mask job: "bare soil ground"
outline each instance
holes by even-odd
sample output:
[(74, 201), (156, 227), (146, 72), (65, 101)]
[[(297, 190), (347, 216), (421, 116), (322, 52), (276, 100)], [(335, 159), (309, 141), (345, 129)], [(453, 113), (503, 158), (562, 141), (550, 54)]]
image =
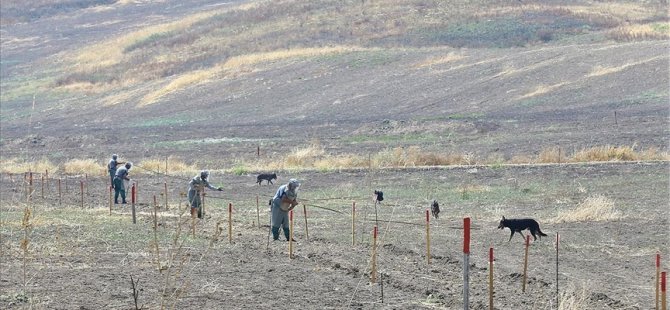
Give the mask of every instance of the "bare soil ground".
[[(63, 205), (59, 205), (56, 182), (52, 179), (41, 199), (41, 183), (36, 181), (32, 209), (30, 247), (24, 260), (19, 241), (25, 236), (21, 224), (25, 203), (21, 176), (2, 175), (0, 306), (7, 309), (134, 309), (130, 277), (138, 280), (139, 306), (158, 309), (162, 301), (171, 308), (184, 309), (258, 308), (273, 307), (316, 309), (351, 308), (355, 309), (462, 308), (462, 218), (472, 217), (472, 241), (470, 277), (470, 309), (487, 309), (488, 247), (495, 247), (495, 308), (500, 309), (556, 309), (556, 263), (554, 241), (557, 232), (561, 237), (558, 283), (561, 302), (567, 303), (572, 295), (581, 309), (653, 309), (654, 254), (668, 248), (668, 163), (658, 163), (618, 163), (533, 166), (470, 167), (361, 171), (280, 173), (276, 185), (256, 185), (254, 175), (235, 176), (212, 173), (212, 183), (224, 185), (225, 192), (210, 192), (206, 202), (206, 219), (197, 221), (196, 236), (187, 235), (190, 221), (185, 218), (180, 247), (170, 245), (177, 231), (179, 194), (185, 191), (189, 176), (138, 175), (139, 170), (130, 174), (139, 183), (138, 224), (131, 224), (130, 207), (117, 205), (109, 216), (107, 178), (89, 176), (84, 209), (80, 209), (79, 177), (69, 177), (67, 193), (62, 182)], [(306, 203), (335, 210), (341, 213), (307, 205), (308, 225), (306, 230), (302, 208), (295, 211), (295, 257), (289, 260), (287, 241), (268, 241), (268, 211), (264, 202), (291, 176), (302, 180), (300, 195)], [(549, 235), (530, 244), (527, 292), (522, 293), (523, 240), (517, 235), (508, 243), (509, 232), (495, 229), (502, 214), (509, 218), (536, 217), (543, 231)], [(613, 221), (555, 222), (558, 212), (574, 209), (585, 198), (600, 194), (613, 200), (622, 218)], [(384, 286), (369, 284), (372, 229), (376, 212), (370, 195), (374, 189), (384, 190), (385, 200), (376, 208), (380, 222), (379, 271)], [(424, 213), (434, 198), (442, 204), (441, 218), (431, 220), (431, 265), (426, 263)], [(154, 194), (159, 202), (157, 236), (162, 267), (171, 264), (159, 273), (155, 256), (152, 208)], [(357, 201), (356, 244), (351, 243), (351, 201)], [(233, 203), (232, 243), (228, 243), (227, 204)], [(161, 194), (167, 183), (170, 209), (166, 211)], [(256, 212), (256, 196), (260, 201), (260, 216)]]

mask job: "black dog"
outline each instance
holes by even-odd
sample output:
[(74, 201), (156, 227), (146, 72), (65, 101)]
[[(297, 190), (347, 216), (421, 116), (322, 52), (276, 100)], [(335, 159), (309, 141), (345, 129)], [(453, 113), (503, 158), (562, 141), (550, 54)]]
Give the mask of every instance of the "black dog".
[(431, 206), (431, 212), (434, 218), (437, 219), (440, 212), (438, 201), (434, 200)]
[(260, 186), (263, 180), (265, 180), (269, 183), (266, 184), (273, 184), (272, 181), (277, 179), (277, 175), (274, 173), (270, 174), (259, 174), (257, 177), (257, 182)]
[(528, 218), (524, 219), (507, 219), (503, 216), (501, 221), (499, 223), (498, 229), (510, 228), (511, 232), (510, 238), (508, 242), (510, 241), (515, 232), (519, 232), (525, 240), (525, 237), (521, 231), (527, 229), (528, 229), (534, 238), (534, 240), (537, 240), (536, 234), (540, 236), (548, 236), (540, 230), (539, 223), (533, 219)]

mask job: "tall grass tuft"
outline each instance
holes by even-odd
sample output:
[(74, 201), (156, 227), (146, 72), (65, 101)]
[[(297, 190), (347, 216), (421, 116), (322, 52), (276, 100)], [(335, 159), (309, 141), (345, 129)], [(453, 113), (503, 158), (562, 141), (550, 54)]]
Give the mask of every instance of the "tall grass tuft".
[(581, 150), (577, 152), (572, 156), (571, 160), (575, 162), (605, 161), (633, 161), (641, 159), (638, 153), (634, 151), (634, 148), (629, 146), (622, 146), (618, 147), (614, 146), (601, 146)]
[(614, 201), (602, 195), (596, 195), (587, 198), (578, 205), (574, 210), (560, 211), (552, 222), (558, 223), (567, 222), (600, 221), (607, 221), (618, 220), (623, 217), (620, 211), (616, 209)]
[(73, 159), (63, 164), (64, 171), (68, 174), (86, 174), (95, 175), (106, 174), (106, 170), (105, 166), (93, 159)]
[(2, 158), (0, 161), (0, 172), (5, 173), (20, 173), (29, 172), (29, 171), (42, 173), (48, 170), (50, 173), (59, 171), (59, 167), (50, 162), (48, 159), (42, 159), (38, 161), (25, 161), (15, 158)]
[(161, 159), (155, 158), (150, 158), (137, 163), (138, 167), (140, 167), (145, 170), (149, 172), (160, 172), (169, 174), (173, 173), (184, 174), (192, 174), (197, 172), (198, 168), (194, 165), (190, 165), (184, 162), (181, 159), (171, 156), (167, 158), (167, 164), (165, 158)]

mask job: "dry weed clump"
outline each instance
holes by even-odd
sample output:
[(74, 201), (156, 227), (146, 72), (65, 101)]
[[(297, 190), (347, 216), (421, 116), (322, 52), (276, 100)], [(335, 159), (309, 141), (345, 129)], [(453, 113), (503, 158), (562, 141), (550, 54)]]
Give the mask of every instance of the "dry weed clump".
[(622, 215), (620, 211), (616, 209), (614, 201), (602, 195), (596, 195), (587, 198), (583, 201), (573, 210), (561, 211), (552, 222), (558, 223), (565, 222), (599, 221), (610, 221), (622, 219)]
[(33, 172), (44, 173), (47, 171), (51, 174), (52, 172), (56, 172), (60, 169), (47, 159), (42, 159), (38, 161), (24, 161), (14, 158), (8, 159), (0, 159), (0, 172), (4, 174), (7, 173), (7, 174), (12, 173), (12, 174), (29, 172), (31, 171)]
[(299, 167), (313, 167), (315, 162), (321, 157), (326, 154), (325, 150), (318, 141), (314, 141), (307, 147), (301, 148), (297, 148), (290, 154), (286, 157), (283, 163), (285, 167), (290, 167), (294, 168)]
[(135, 165), (143, 169), (151, 172), (174, 173), (181, 173), (192, 174), (197, 172), (198, 168), (194, 165), (190, 165), (177, 158), (171, 156), (166, 159), (162, 159), (152, 158), (143, 160)]
[(662, 40), (670, 38), (670, 27), (666, 24), (657, 23), (655, 24), (636, 24), (621, 26), (609, 31), (607, 35), (614, 40), (626, 42), (630, 41), (653, 40)]
[(638, 153), (634, 149), (633, 147), (627, 146), (622, 146), (618, 147), (612, 146), (601, 146), (581, 150), (577, 152), (572, 156), (571, 161), (576, 162), (605, 161), (633, 161), (641, 159)]
[(105, 166), (101, 164), (97, 161), (93, 159), (73, 159), (63, 164), (63, 168), (66, 174), (85, 174), (98, 175), (102, 174), (105, 175), (107, 170)]

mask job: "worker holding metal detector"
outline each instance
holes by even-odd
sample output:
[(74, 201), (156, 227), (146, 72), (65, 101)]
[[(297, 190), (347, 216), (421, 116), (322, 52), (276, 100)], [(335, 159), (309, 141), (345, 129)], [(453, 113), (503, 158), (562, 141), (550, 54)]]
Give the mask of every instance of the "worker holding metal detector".
[(300, 183), (295, 179), (290, 179), (288, 183), (280, 186), (272, 200), (271, 215), (271, 228), (274, 240), (279, 240), (279, 230), (282, 226), (287, 242), (290, 238), (289, 219), (288, 212), (298, 205), (297, 197), (297, 193)]
[(188, 200), (191, 206), (191, 214), (193, 215), (197, 209), (197, 214), (198, 218), (203, 218), (202, 210), (201, 206), (202, 206), (201, 196), (206, 187), (213, 190), (223, 191), (223, 187), (215, 187), (210, 184), (208, 179), (209, 175), (209, 170), (202, 170), (200, 174), (193, 177), (189, 183)]

